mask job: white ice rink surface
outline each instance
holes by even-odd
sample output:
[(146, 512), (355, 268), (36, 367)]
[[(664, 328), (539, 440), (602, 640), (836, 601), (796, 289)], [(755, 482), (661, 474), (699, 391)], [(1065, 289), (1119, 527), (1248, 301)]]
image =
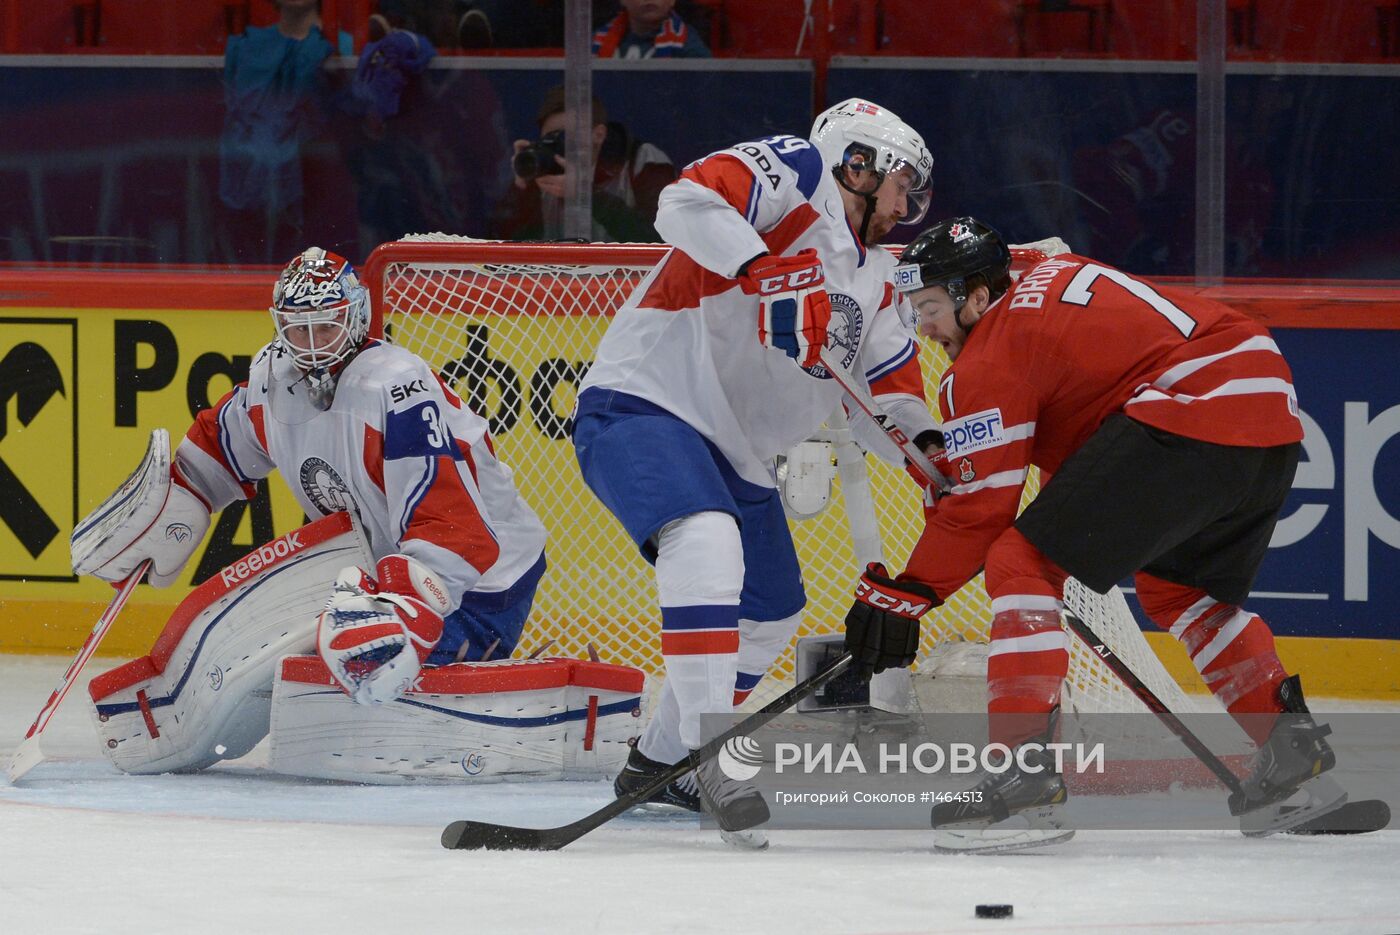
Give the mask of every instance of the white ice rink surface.
[[(1002, 856), (946, 856), (932, 853), (924, 833), (774, 832), (768, 852), (735, 852), (692, 821), (621, 818), (556, 854), (448, 853), (437, 842), (444, 824), (465, 817), (522, 824), (563, 824), (607, 802), (605, 783), (562, 783), (456, 787), (362, 787), (281, 779), (258, 769), (256, 757), (197, 776), (126, 777), (101, 758), (87, 713), (86, 680), (104, 667), (98, 659), (45, 732), (45, 761), (17, 789), (0, 781), (0, 933), (361, 933), (698, 933), (799, 933), (803, 935), (1034, 932), (1400, 933), (1400, 831), (1353, 837), (1248, 839), (1220, 832), (1084, 832), (1057, 849)], [(8, 758), (68, 660), (0, 656), (0, 765)], [(1012, 920), (975, 920), (976, 903), (1013, 903)]]

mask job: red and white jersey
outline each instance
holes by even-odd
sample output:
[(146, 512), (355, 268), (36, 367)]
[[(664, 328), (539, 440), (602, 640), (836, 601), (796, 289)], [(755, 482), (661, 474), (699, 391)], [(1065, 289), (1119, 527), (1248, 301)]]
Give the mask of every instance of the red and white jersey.
[(680, 179), (663, 190), (655, 227), (673, 247), (618, 312), (581, 387), (613, 389), (648, 400), (679, 417), (716, 445), (739, 474), (750, 483), (772, 486), (771, 458), (810, 436), (843, 400), (842, 391), (820, 366), (810, 375), (780, 350), (763, 347), (758, 338), (758, 298), (743, 293), (734, 277), (742, 264), (760, 254), (789, 255), (814, 247), (821, 260), (832, 308), (827, 348), (860, 379), (862, 375), (883, 407), (910, 437), (937, 426), (924, 401), (915, 337), (898, 307), (906, 302), (891, 286), (895, 259), (882, 248), (864, 246), (848, 221), (836, 182), (811, 142), (794, 136), (777, 136), (717, 152), (685, 168)]
[(213, 407), (200, 413), (176, 452), (176, 469), (214, 510), (256, 494), (255, 481), (279, 468), (301, 507), (312, 519), (356, 507), (377, 558), (399, 552), (416, 558), (444, 580), (455, 609), (465, 593), (505, 591), (540, 559), (545, 543), (545, 527), (515, 490), (511, 472), (494, 454), (486, 420), (471, 411), (421, 359), (407, 350), (373, 340), (342, 370), (331, 407), (324, 412), (313, 407), (300, 373), (275, 340), (257, 353), (247, 383), (236, 386)]
[(977, 323), (958, 357), (941, 379), (938, 396), (946, 447), (939, 463), (956, 486), (928, 512), (926, 529), (903, 576), (931, 584), (942, 598), (951, 594), (977, 573), (993, 540), (1013, 522), (1031, 464), (1052, 475), (1112, 413), (1121, 412), (1138, 421), (1184, 437), (1231, 446), (1268, 447), (1300, 441), (1304, 435), (1290, 369), (1264, 326), (1216, 301), (1158, 287), (1081, 256), (1066, 253), (1032, 267)]

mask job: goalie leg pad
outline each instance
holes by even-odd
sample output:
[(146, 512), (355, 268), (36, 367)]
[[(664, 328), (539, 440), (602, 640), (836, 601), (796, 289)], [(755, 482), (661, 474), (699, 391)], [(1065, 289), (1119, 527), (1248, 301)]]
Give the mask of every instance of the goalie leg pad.
[(283, 659), (273, 693), (270, 767), (277, 772), (298, 776), (386, 784), (414, 782), (479, 782), (609, 778), (621, 769), (640, 731), (645, 675), (632, 667), (565, 659), (507, 660), (425, 667), (416, 685), (392, 702), (371, 706), (358, 705), (339, 690), (325, 665), (316, 656), (290, 656)]
[(324, 600), (326, 583), (344, 564), (367, 564), (373, 560), (364, 538), (347, 514), (335, 514), (270, 542), (202, 584), (179, 605), (149, 654), (93, 679), (89, 686), (100, 745), (105, 755), (123, 772), (145, 774), (195, 770), (245, 754), (267, 733), (272, 685), (278, 659), (290, 652), (312, 651), (315, 644), (315, 620)]

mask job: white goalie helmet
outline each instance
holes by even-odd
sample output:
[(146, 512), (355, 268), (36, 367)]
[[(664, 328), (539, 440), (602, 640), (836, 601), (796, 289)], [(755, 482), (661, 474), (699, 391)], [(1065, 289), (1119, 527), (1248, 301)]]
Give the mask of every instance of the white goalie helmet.
[(326, 373), (355, 354), (367, 336), (370, 319), (369, 291), (360, 283), (351, 264), (345, 258), (312, 246), (294, 259), (282, 271), (275, 286), (270, 311), (281, 343), (299, 368), (309, 374)]
[(829, 170), (850, 164), (866, 169), (874, 169), (881, 180), (891, 173), (907, 166), (912, 175), (908, 198), (908, 212), (900, 223), (911, 224), (921, 222), (927, 213), (931, 195), (931, 174), (933, 159), (921, 136), (894, 113), (867, 100), (852, 97), (828, 109), (816, 117), (810, 136)]

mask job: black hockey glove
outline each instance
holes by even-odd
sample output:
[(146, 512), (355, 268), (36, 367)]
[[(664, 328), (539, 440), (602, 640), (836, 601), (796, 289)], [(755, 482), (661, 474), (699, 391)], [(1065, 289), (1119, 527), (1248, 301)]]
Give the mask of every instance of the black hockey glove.
[(887, 668), (906, 667), (915, 662), (920, 642), (920, 617), (943, 603), (929, 587), (915, 582), (897, 582), (889, 578), (885, 565), (871, 562), (857, 584), (855, 601), (845, 619), (845, 647), (853, 656), (861, 678), (867, 679)]

